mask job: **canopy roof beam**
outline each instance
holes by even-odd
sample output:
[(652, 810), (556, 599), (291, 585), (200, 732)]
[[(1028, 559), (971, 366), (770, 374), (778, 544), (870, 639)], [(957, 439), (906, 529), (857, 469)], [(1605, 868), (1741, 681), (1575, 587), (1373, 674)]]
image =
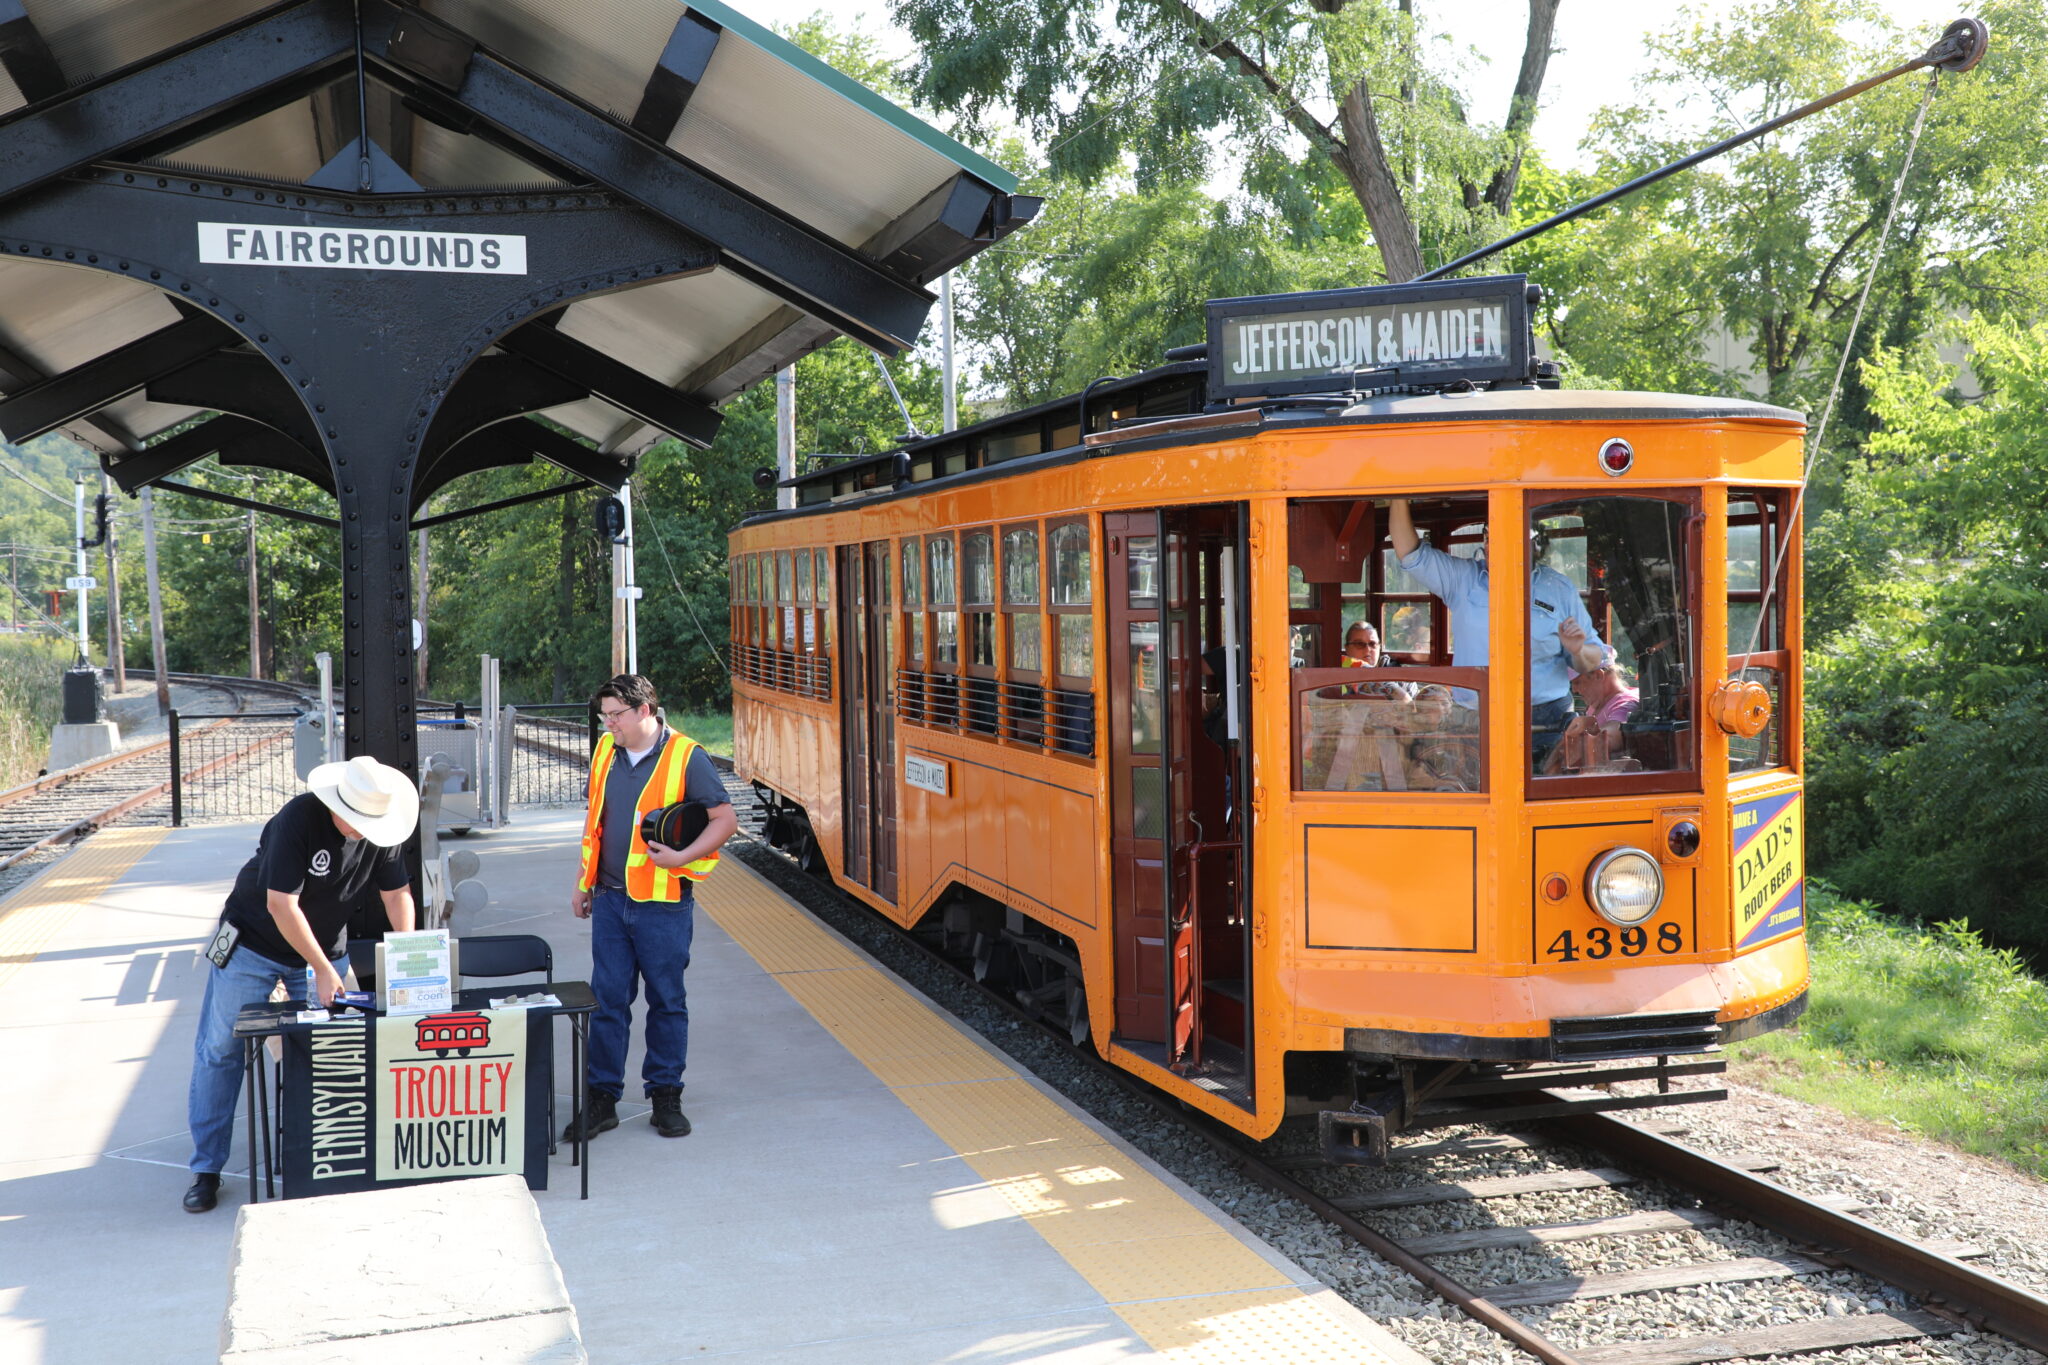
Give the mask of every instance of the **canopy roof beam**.
[[(695, 167), (675, 153), (475, 45), (458, 73), (448, 55), (448, 44), (470, 40), (413, 11), (398, 12), (382, 0), (365, 0), (363, 13), (397, 14), (385, 58), (392, 80), (414, 84), (413, 97), (428, 105), (448, 105), (487, 126), (522, 155), (570, 180), (599, 184), (714, 245), (722, 252), (721, 265), (879, 351), (893, 355), (913, 344), (934, 299), (921, 288), (881, 268), (875, 262)], [(426, 61), (415, 50), (428, 46), (420, 33), (429, 28), (442, 30)]]
[(708, 404), (666, 386), (635, 369), (558, 330), (559, 314), (513, 331), (499, 340), (498, 346), (576, 384), (643, 423), (670, 434), (699, 449), (710, 446), (723, 416)]
[(242, 416), (227, 414), (201, 421), (142, 450), (118, 459), (102, 455), (101, 466), (123, 492), (133, 496), (143, 487), (153, 485), (215, 454), (223, 465), (264, 469), (304, 478), (331, 495), (335, 492), (332, 477), (323, 460), (272, 428)]
[(66, 372), (47, 378), (0, 401), (0, 433), (10, 442), (21, 443), (87, 416), (240, 339), (236, 331), (208, 315), (194, 314)]
[(37, 103), (62, 93), (66, 84), (62, 71), (20, 0), (0, 0), (0, 65), (29, 103)]
[(266, 426), (308, 453), (321, 449), (319, 435), (292, 386), (265, 357), (254, 353), (221, 352), (203, 357), (151, 380), (145, 392), (151, 402), (234, 414)]
[(706, 73), (724, 29), (696, 12), (686, 10), (677, 22), (668, 41), (649, 78), (638, 107), (630, 122), (634, 130), (665, 145), (674, 133), (688, 103)]
[(9, 151), (0, 165), (0, 202), (90, 163), (122, 156), (139, 157), (192, 138), (223, 122), (242, 122), (307, 93), (354, 55), (355, 38), (348, 8), (313, 0), (297, 3), (178, 47), (158, 58), (82, 86), (62, 97), (31, 106), (0, 122), (0, 137)]

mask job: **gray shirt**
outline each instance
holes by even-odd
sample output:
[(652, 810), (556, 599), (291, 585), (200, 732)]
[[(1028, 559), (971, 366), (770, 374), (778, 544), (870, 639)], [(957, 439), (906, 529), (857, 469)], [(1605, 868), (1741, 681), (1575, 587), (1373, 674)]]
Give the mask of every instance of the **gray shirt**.
[[(599, 887), (624, 888), (625, 869), (637, 820), (635, 813), (641, 793), (650, 779), (672, 732), (665, 726), (658, 740), (636, 764), (624, 748), (614, 742), (614, 757), (606, 778), (597, 881)], [(700, 746), (692, 755), (686, 768), (683, 799), (703, 805), (707, 810), (730, 803), (730, 798), (708, 753)]]

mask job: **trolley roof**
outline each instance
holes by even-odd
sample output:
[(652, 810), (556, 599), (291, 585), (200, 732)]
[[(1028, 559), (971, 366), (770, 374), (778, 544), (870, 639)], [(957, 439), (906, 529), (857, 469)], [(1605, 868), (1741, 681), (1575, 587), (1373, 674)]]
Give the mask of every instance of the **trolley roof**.
[[(929, 302), (918, 288), (1032, 216), (1038, 201), (1011, 197), (1015, 177), (725, 5), (701, 0), (425, 0), (415, 8), (376, 0), (17, 0), (0, 32), (0, 134), (19, 155), (0, 174), (0, 204), (92, 165), (143, 165), (223, 178), (359, 193), (357, 8), (363, 37), (364, 108), (375, 194), (548, 191), (600, 185), (646, 203), (632, 186), (607, 185), (605, 157), (624, 145), (651, 140), (669, 151), (678, 178), (732, 191), (773, 230), (719, 236), (692, 222), (720, 253), (713, 269), (571, 303), (551, 324), (622, 369), (616, 389), (638, 378), (710, 406), (843, 333), (890, 352), (914, 338), (904, 305), (888, 316), (865, 313), (798, 284), (805, 262), (857, 275), (868, 264)], [(144, 282), (12, 256), (0, 263), (0, 390), (9, 394), (81, 367), (182, 320), (170, 297)], [(204, 410), (139, 386), (61, 428), (116, 455)], [(597, 389), (545, 414), (611, 452), (631, 456), (665, 433)], [(555, 131), (545, 115), (554, 96), (599, 121), (612, 144)], [(495, 106), (456, 73), (479, 51), (508, 73)]]

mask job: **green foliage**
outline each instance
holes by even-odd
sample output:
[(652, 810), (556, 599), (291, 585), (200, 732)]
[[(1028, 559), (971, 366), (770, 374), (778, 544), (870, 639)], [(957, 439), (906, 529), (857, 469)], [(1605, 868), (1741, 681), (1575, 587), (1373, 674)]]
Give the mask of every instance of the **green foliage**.
[(1356, 180), (1368, 155), (1364, 134), (1337, 109), (1356, 86), (1371, 90), (1380, 143), (1427, 260), (1447, 259), (1482, 240), (1498, 222), (1483, 196), (1494, 177), (1513, 164), (1519, 141), (1503, 131), (1471, 124), (1460, 88), (1465, 53), (1454, 43), (1421, 35), (1410, 12), (1379, 0), (1232, 1), (1198, 8), (1178, 1), (1113, 7), (1062, 0), (894, 0), (894, 13), (919, 45), (909, 76), (918, 99), (964, 120), (967, 136), (987, 139), (1013, 119), (1043, 147), (1047, 176), (1073, 193), (1092, 192), (1128, 177), (1142, 199), (1201, 184), (1227, 162), (1240, 163), (1247, 209), (1301, 242), (1334, 235), (1371, 254)]
[(1737, 1075), (2010, 1162), (2036, 1174), (2048, 1175), (2048, 986), (2030, 974), (2016, 951), (1991, 948), (1959, 919), (1929, 924), (1894, 919), (1867, 903), (1842, 898), (1823, 882), (1808, 882), (1813, 983), (1808, 1010), (1795, 1030), (1767, 1035), (1736, 1047)]
[(1882, 353), (1868, 371), (1873, 412), (1882, 424), (1865, 460), (1848, 471), (1839, 507), (1816, 520), (1810, 541), (1822, 582), (1848, 598), (1848, 606), (1823, 602), (1809, 649), (1808, 741), (1816, 865), (1849, 891), (1929, 920), (1961, 916), (1983, 931), (2037, 954), (2048, 951), (2048, 854), (2035, 834), (2048, 818), (2048, 569), (2039, 548), (2048, 542), (2048, 439), (2038, 420), (2048, 401), (2048, 327), (1976, 319), (1960, 329), (1987, 394), (1966, 404), (1945, 393), (1933, 358)]
[(48, 759), (51, 730), (62, 718), (62, 677), (73, 656), (68, 642), (47, 636), (0, 635), (0, 789), (10, 788), (34, 778)]
[[(1924, 79), (1901, 79), (1683, 173), (1518, 250), (1513, 262), (1553, 289), (1547, 326), (1552, 342), (1584, 369), (1634, 388), (1739, 393), (1753, 383), (1768, 400), (1816, 412), (1834, 374), (1860, 292), (1873, 273), (1870, 310), (1850, 360), (1917, 342), (1949, 310), (2006, 311), (2048, 303), (2039, 185), (2048, 172), (2048, 16), (2039, 0), (2000, 0), (1981, 9), (1995, 36), (1990, 55), (1968, 76), (1941, 78), (1882, 261), (1875, 246), (1926, 85)], [(1871, 73), (1889, 68), (1929, 35), (1903, 32), (1867, 0), (1794, 0), (1741, 6), (1712, 21), (1690, 13), (1652, 44), (1653, 64), (1634, 104), (1603, 110), (1583, 144), (1599, 153), (1596, 172), (1556, 188), (1531, 171), (1518, 212), (1624, 181)], [(1866, 397), (1852, 362), (1832, 443), (1846, 450), (1871, 426)], [(1709, 345), (1725, 333), (1733, 358), (1724, 370), (1709, 360)]]

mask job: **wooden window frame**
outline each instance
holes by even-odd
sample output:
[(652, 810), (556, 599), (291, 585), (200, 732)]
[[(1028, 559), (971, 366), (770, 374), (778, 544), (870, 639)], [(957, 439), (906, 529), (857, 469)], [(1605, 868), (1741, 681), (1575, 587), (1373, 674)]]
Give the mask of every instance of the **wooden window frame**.
[[(1045, 645), (1046, 673), (1057, 690), (1093, 692), (1100, 662), (1096, 657), (1093, 622), (1096, 609), (1094, 567), (1098, 557), (1093, 539), (1091, 518), (1072, 517), (1049, 521), (1045, 525), (1044, 578), (1046, 589), (1045, 611), (1048, 617)], [(1052, 543), (1057, 532), (1070, 527), (1079, 528), (1088, 559), (1088, 567), (1083, 579), (1088, 595), (1087, 603), (1062, 605), (1053, 601), (1055, 558)], [(1058, 627), (1061, 617), (1080, 616), (1089, 621), (1091, 674), (1084, 676), (1062, 674), (1059, 669)]]
[[(993, 524), (962, 528), (958, 533), (958, 572), (960, 624), (960, 699), (959, 722), (962, 730), (992, 738), (999, 736), (1003, 728), (999, 695), (1006, 654), (1004, 632), (998, 629), (1002, 593), (999, 529)], [(987, 536), (990, 574), (989, 601), (969, 603), (969, 547), (974, 538)], [(991, 647), (991, 663), (974, 663), (974, 616), (985, 616)], [(987, 699), (986, 715), (969, 704), (976, 693)]]

